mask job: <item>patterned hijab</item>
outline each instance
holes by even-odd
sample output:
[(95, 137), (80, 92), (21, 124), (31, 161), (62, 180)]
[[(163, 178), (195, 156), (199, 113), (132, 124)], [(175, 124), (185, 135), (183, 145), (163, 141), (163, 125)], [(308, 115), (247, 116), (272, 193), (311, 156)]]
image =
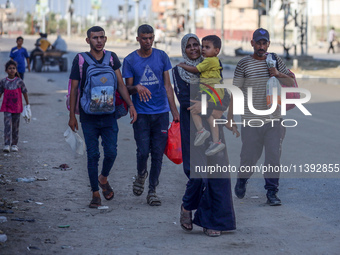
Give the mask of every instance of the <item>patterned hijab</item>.
[[(196, 66), (197, 65), (203, 61), (203, 57), (201, 55), (198, 59), (194, 60), (189, 59), (186, 53), (185, 52), (187, 44), (189, 39), (192, 38), (196, 39), (199, 44), (200, 44), (200, 42), (198, 38), (195, 34), (187, 34), (182, 38), (181, 43), (181, 45), (182, 55), (184, 59), (185, 64), (192, 66)], [(178, 71), (180, 76), (185, 82), (190, 83), (190, 80), (193, 78), (198, 78), (199, 76), (199, 74), (194, 74), (187, 71), (180, 67), (178, 67)]]

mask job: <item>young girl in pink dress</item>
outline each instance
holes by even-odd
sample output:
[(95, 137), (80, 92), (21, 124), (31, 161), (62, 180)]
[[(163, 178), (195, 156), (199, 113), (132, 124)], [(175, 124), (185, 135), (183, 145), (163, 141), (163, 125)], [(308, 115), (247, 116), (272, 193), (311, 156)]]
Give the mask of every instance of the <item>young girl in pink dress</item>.
[(8, 76), (0, 81), (0, 99), (2, 95), (4, 95), (1, 107), (0, 112), (4, 112), (4, 140), (5, 144), (3, 150), (5, 152), (11, 152), (9, 151), (18, 152), (18, 145), (17, 147), (19, 130), (20, 113), (23, 111), (22, 96), (23, 95), (27, 106), (29, 104), (26, 87), (24, 83), (19, 77), (17, 70), (17, 64), (14, 60), (9, 60), (5, 66), (5, 70)]

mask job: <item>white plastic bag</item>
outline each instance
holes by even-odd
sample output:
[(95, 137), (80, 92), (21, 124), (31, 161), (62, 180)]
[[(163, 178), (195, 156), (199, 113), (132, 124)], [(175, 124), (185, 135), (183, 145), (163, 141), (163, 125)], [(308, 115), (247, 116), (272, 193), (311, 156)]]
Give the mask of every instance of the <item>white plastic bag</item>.
[(66, 141), (71, 147), (71, 149), (75, 152), (80, 155), (83, 155), (84, 153), (85, 148), (85, 144), (83, 140), (79, 135), (78, 133), (72, 131), (70, 127), (68, 127), (68, 128), (64, 133), (64, 137)]
[(266, 94), (267, 106), (269, 110), (272, 106), (273, 102), (273, 89), (276, 88), (277, 90), (277, 107), (280, 108), (281, 106), (281, 86), (279, 81), (276, 77), (272, 77), (267, 81), (266, 88)]
[[(277, 90), (277, 107), (276, 111), (279, 111), (281, 107), (281, 86), (279, 80), (275, 77), (270, 77), (266, 85), (266, 96), (267, 106), (269, 110), (272, 106), (273, 102), (273, 89), (276, 88)], [(266, 61), (268, 68), (276, 67), (276, 60), (274, 60), (272, 54), (268, 54), (266, 60)]]
[(31, 111), (29, 103), (28, 105), (24, 106), (22, 114), (22, 116), (26, 122), (27, 123), (29, 123), (31, 119), (32, 116)]

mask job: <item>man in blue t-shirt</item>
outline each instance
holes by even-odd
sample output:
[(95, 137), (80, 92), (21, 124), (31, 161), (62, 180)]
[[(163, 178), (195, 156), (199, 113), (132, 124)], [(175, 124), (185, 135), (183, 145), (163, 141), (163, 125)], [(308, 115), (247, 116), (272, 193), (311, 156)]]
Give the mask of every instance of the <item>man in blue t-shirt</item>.
[(10, 58), (15, 61), (17, 62), (17, 70), (22, 80), (24, 79), (25, 67), (25, 58), (27, 62), (28, 71), (30, 72), (30, 63), (28, 54), (26, 49), (23, 47), (22, 46), (24, 40), (23, 37), (19, 36), (16, 40), (17, 46), (12, 48), (10, 54)]
[(144, 24), (139, 27), (136, 38), (141, 48), (131, 53), (124, 59), (122, 74), (126, 81), (127, 88), (132, 96), (132, 100), (138, 114), (137, 121), (133, 124), (134, 132), (137, 148), (137, 175), (133, 184), (133, 192), (136, 196), (140, 196), (144, 190), (144, 183), (148, 175), (147, 166), (147, 160), (151, 152), (151, 165), (149, 181), (149, 190), (147, 198), (148, 205), (155, 206), (161, 205), (161, 201), (156, 194), (156, 188), (159, 182), (159, 176), (161, 171), (163, 155), (167, 141), (169, 121), (169, 110), (171, 111), (174, 121), (179, 121), (179, 114), (175, 105), (173, 88), (170, 81), (169, 71), (172, 67), (169, 58), (165, 52), (151, 47), (154, 40), (154, 31), (151, 26)]

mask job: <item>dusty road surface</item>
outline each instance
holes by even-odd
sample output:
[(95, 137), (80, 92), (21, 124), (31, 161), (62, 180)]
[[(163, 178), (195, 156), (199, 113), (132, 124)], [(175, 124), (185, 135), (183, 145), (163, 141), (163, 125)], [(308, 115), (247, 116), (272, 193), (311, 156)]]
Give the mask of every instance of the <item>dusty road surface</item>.
[[(182, 165), (175, 165), (165, 158), (159, 185), (157, 190), (162, 200), (162, 207), (150, 207), (146, 202), (146, 194), (136, 198), (132, 193), (132, 179), (136, 171), (136, 148), (128, 116), (119, 120), (118, 156), (110, 175), (109, 180), (115, 192), (115, 198), (111, 201), (101, 201), (109, 209), (101, 210), (87, 208), (91, 195), (87, 173), (85, 156), (76, 156), (64, 140), (63, 134), (67, 127), (68, 115), (65, 105), (65, 90), (67, 89), (68, 73), (60, 73), (51, 68), (49, 72), (35, 73), (27, 73), (25, 80), (29, 93), (33, 118), (30, 124), (20, 122), (19, 153), (0, 153), (0, 216), (7, 217), (7, 222), (0, 223), (0, 229), (9, 239), (4, 243), (0, 243), (0, 254), (8, 255), (35, 254), (286, 254), (339, 254), (340, 246), (339, 238), (340, 232), (339, 200), (340, 184), (339, 179), (331, 178), (309, 178), (301, 172), (281, 179), (279, 195), (284, 205), (278, 207), (270, 207), (265, 204), (264, 182), (260, 175), (250, 180), (245, 198), (241, 200), (234, 197), (234, 204), (237, 222), (237, 230), (225, 233), (219, 238), (210, 238), (204, 235), (200, 227), (194, 226), (192, 233), (184, 233), (179, 226), (179, 209), (186, 182), (186, 178), (182, 170)], [(297, 120), (298, 124), (296, 128), (288, 128), (282, 154), (282, 165), (327, 164), (329, 170), (331, 164), (339, 164), (340, 137), (339, 136), (340, 86), (317, 79), (307, 79), (299, 81), (300, 86), (312, 91), (312, 100), (305, 106), (314, 116), (305, 116), (297, 109), (292, 110), (286, 118)], [(231, 165), (238, 166), (241, 142), (226, 131), (228, 151)], [(0, 75), (5, 78), (2, 67), (8, 56), (8, 45), (1, 45)], [(36, 177), (40, 179), (30, 183), (16, 182), (19, 177)], [(72, 169), (65, 171), (54, 168), (67, 163)], [(3, 134), (3, 121), (0, 121), (0, 129)], [(232, 179), (233, 187), (236, 179)], [(71, 61), (74, 53), (69, 56)], [(322, 177), (330, 177), (326, 174)]]

